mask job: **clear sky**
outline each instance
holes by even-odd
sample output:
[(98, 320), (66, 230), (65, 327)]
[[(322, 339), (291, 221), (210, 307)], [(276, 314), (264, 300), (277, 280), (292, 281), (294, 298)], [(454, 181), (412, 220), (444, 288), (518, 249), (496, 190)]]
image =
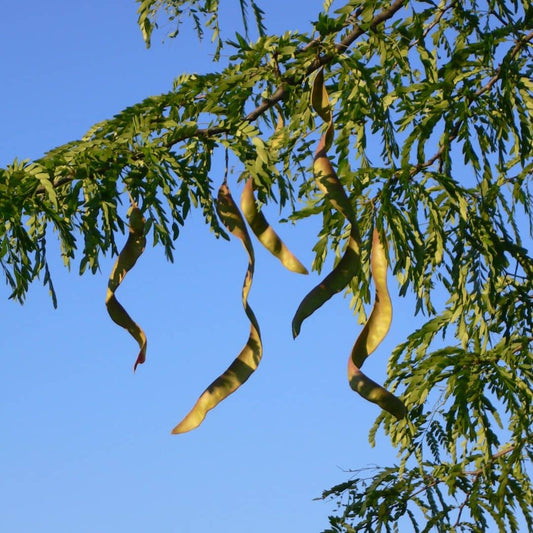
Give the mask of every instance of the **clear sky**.
[[(167, 264), (162, 250), (149, 246), (116, 295), (149, 336), (147, 362), (133, 374), (132, 367), (137, 352), (135, 342), (109, 319), (104, 304), (107, 282), (114, 258), (104, 260), (101, 274), (79, 277), (75, 266), (71, 272), (64, 269), (54, 242), (50, 241), (52, 272), (59, 298), (59, 308), (54, 310), (46, 289), (36, 282), (23, 306), (8, 300), (9, 288), (1, 285), (2, 359), (0, 398), (0, 530), (7, 532), (190, 533), (209, 531), (238, 533), (317, 532), (328, 526), (327, 516), (335, 504), (312, 501), (321, 491), (347, 479), (346, 469), (391, 463), (396, 455), (383, 434), (375, 450), (367, 442), (368, 430), (380, 410), (352, 393), (346, 379), (346, 361), (360, 328), (349, 307), (349, 300), (339, 295), (304, 323), (299, 339), (292, 340), (290, 322), (299, 302), (320, 278), (314, 273), (307, 277), (289, 273), (257, 245), (256, 275), (249, 300), (260, 322), (264, 343), (264, 362), (244, 387), (212, 411), (198, 430), (175, 437), (169, 432), (191, 408), (200, 392), (231, 363), (246, 341), (249, 327), (239, 297), (248, 259), (239, 241), (217, 241), (197, 214), (189, 220), (176, 245), (175, 264)], [(186, 30), (179, 39), (161, 43), (162, 33), (155, 34), (152, 49), (146, 50), (136, 23), (136, 4), (131, 0), (85, 2), (28, 0), (4, 5), (0, 35), (2, 81), (0, 85), (0, 166), (18, 159), (37, 158), (50, 148), (81, 137), (91, 125), (146, 97), (168, 91), (179, 73), (211, 71), (209, 43), (199, 44)], [(269, 31), (306, 30), (319, 11), (322, 0), (270, 1), (264, 3)], [(390, 335), (365, 366), (373, 379), (383, 381), (388, 354), (413, 328), (413, 306), (404, 300), (397, 306)], [(278, 226), (279, 233), (305, 264), (310, 266), (319, 219), (305, 222), (296, 229), (288, 225)], [(226, 37), (241, 29), (237, 0), (228, 0)], [(212, 177), (223, 176), (223, 169), (214, 167)]]

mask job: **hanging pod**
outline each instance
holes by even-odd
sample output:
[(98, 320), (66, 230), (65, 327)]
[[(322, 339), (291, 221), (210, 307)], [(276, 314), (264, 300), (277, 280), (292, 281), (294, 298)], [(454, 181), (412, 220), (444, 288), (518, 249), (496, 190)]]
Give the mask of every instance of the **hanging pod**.
[(360, 269), (360, 244), (361, 240), (353, 207), (327, 155), (332, 143), (334, 130), (333, 119), (328, 94), (324, 84), (323, 70), (320, 69), (314, 79), (311, 96), (311, 104), (317, 113), (328, 125), (326, 131), (322, 136), (315, 152), (313, 164), (313, 172), (317, 185), (333, 208), (340, 212), (350, 224), (350, 234), (346, 250), (338, 263), (326, 277), (304, 297), (297, 310), (292, 322), (293, 337), (298, 337), (303, 321), (333, 296), (344, 289)]
[(355, 366), (350, 358), (348, 364), (348, 372), (350, 387), (364, 398), (369, 401), (376, 404), (380, 407), (394, 416), (398, 419), (404, 418), (406, 414), (406, 408), (403, 402), (383, 387), (375, 382), (364, 374)]
[(144, 363), (146, 354), (147, 340), (145, 333), (140, 327), (130, 316), (124, 308), (118, 301), (115, 295), (116, 290), (122, 282), (127, 273), (131, 270), (145, 249), (146, 241), (144, 232), (145, 226), (145, 219), (140, 209), (134, 203), (129, 211), (129, 233), (128, 238), (124, 247), (120, 253), (115, 263), (109, 278), (105, 303), (109, 314), (112, 320), (117, 324), (127, 330), (138, 343), (140, 350), (134, 365), (134, 372), (138, 365)]
[[(334, 209), (341, 213), (350, 224), (350, 235), (345, 253), (330, 274), (303, 299), (293, 319), (292, 327), (294, 338), (298, 335), (303, 321), (335, 294), (344, 289), (360, 269), (361, 237), (358, 228), (354, 209), (327, 155), (333, 141), (334, 129), (333, 116), (327, 91), (325, 87), (323, 70), (319, 69), (314, 80), (311, 95), (311, 106), (327, 125), (314, 154), (313, 171), (317, 185)], [(374, 306), (368, 321), (356, 341), (348, 362), (348, 377), (351, 388), (369, 401), (373, 402), (400, 419), (406, 415), (406, 409), (402, 401), (361, 372), (360, 368), (366, 359), (381, 342), (389, 330), (392, 318), (392, 306), (387, 287), (387, 260), (385, 250), (379, 239), (379, 232), (374, 227), (371, 258), (371, 270), (376, 290)]]
[(199, 426), (205, 418), (208, 411), (212, 409), (236, 390), (248, 379), (258, 366), (262, 356), (262, 345), (260, 332), (256, 317), (247, 301), (252, 282), (255, 262), (253, 247), (242, 216), (230, 193), (225, 180), (218, 192), (217, 205), (217, 210), (219, 217), (230, 233), (241, 240), (248, 255), (248, 268), (244, 279), (242, 293), (242, 301), (245, 312), (250, 322), (250, 333), (246, 344), (240, 353), (224, 373), (211, 383), (198, 399), (193, 408), (179, 424), (172, 430), (173, 434), (185, 433)]
[[(308, 270), (305, 267), (294, 255), (288, 248), (270, 225), (257, 205), (254, 193), (253, 178), (248, 178), (245, 184), (241, 197), (241, 210), (249, 226), (263, 246), (277, 258), (290, 271), (302, 274), (308, 274)], [(284, 123), (283, 117), (281, 112), (278, 108), (277, 119), (277, 124), (271, 140), (270, 148), (273, 153), (277, 154)]]
[(348, 361), (348, 378), (350, 387), (364, 398), (378, 405), (383, 409), (394, 415), (397, 419), (402, 419), (406, 413), (406, 408), (401, 400), (362, 373), (360, 369), (366, 359), (377, 347), (385, 337), (389, 330), (392, 320), (392, 305), (387, 286), (387, 259), (385, 249), (380, 240), (378, 231), (374, 226), (371, 255), (371, 272), (375, 288), (375, 300), (371, 314), (355, 343)]
[(277, 258), (290, 271), (302, 274), (308, 274), (307, 270), (288, 248), (270, 225), (263, 214), (258, 208), (255, 199), (253, 187), (253, 178), (248, 178), (245, 184), (241, 197), (241, 207), (243, 215), (251, 229), (263, 246)]
[(375, 288), (375, 301), (369, 318), (357, 339), (352, 350), (351, 357), (354, 364), (360, 368), (366, 359), (377, 347), (385, 337), (389, 330), (392, 320), (392, 305), (387, 285), (387, 259), (385, 249), (380, 240), (378, 230), (374, 227), (373, 234), (371, 256), (371, 272)]
[(347, 247), (341, 259), (330, 273), (303, 298), (292, 320), (292, 327), (293, 337), (296, 338), (299, 334), (303, 321), (313, 313), (333, 296), (344, 289), (359, 269), (359, 255), (360, 247), (358, 241), (350, 235)]

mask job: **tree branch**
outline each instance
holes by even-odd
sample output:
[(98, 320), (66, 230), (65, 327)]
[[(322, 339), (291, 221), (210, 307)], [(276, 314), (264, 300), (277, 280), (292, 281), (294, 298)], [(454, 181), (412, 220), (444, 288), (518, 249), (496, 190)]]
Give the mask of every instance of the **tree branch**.
[[(335, 46), (336, 54), (325, 54), (317, 58), (308, 68), (304, 77), (300, 79), (292, 79), (284, 80), (271, 96), (263, 100), (261, 104), (244, 117), (243, 122), (252, 122), (256, 120), (267, 111), (286, 97), (290, 86), (295, 86), (301, 84), (304, 79), (321, 67), (334, 61), (335, 57), (340, 54), (345, 52), (358, 38), (369, 30), (376, 28), (378, 25), (391, 18), (406, 2), (406, 0), (396, 0), (391, 6), (374, 16), (367, 29), (363, 29), (358, 25)], [(175, 138), (166, 147), (170, 149), (174, 145), (187, 139), (198, 137), (210, 137), (231, 132), (227, 127), (219, 126), (214, 126), (209, 128), (198, 128), (195, 132)], [(53, 187), (56, 188), (70, 182), (74, 179), (74, 175), (68, 175), (60, 178), (53, 182)], [(36, 194), (45, 194), (45, 188), (41, 186), (36, 189)]]
[[(445, 480), (431, 477), (431, 481), (427, 484), (417, 491), (410, 495), (410, 499), (412, 499), (418, 495), (439, 484)], [(492, 455), (492, 456), (486, 464), (485, 467), (491, 464), (496, 460), (501, 457), (506, 455), (514, 451), (516, 446), (511, 445)], [(463, 471), (461, 474), (465, 476), (472, 476), (477, 478), (484, 472), (484, 468), (473, 471)], [(461, 505), (464, 506), (466, 502)]]
[[(495, 72), (488, 82), (474, 93), (469, 100), (469, 105), (477, 98), (490, 90), (500, 78), (503, 64), (503, 60), (495, 70)], [(446, 150), (446, 146), (442, 145), (434, 155), (423, 163), (419, 163), (411, 168), (410, 175), (411, 178), (415, 176), (420, 171), (433, 165), (437, 160), (441, 160), (442, 156)], [(518, 40), (509, 54), (510, 58), (514, 58), (525, 45), (533, 39), (533, 31), (524, 37)], [(459, 120), (453, 127), (451, 133), (448, 138), (449, 143), (456, 139), (459, 131), (460, 124)]]

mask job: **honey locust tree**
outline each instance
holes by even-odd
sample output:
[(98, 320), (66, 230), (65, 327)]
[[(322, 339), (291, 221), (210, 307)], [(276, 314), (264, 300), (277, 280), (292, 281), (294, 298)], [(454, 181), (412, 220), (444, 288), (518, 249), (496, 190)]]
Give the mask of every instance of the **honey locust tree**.
[[(250, 340), (229, 370), (210, 386), (176, 432), (191, 430), (214, 405), (248, 378), (261, 358), (259, 327), (246, 299), (253, 272), (253, 250), (241, 211), (230, 195), (234, 182), (246, 180), (250, 192), (242, 207), (251, 228), (281, 258), (285, 253), (258, 205), (278, 202), (286, 217), (296, 222), (310, 216), (322, 218), (313, 267), (319, 271), (329, 253), (336, 257), (336, 266), (300, 305), (293, 329), (296, 336), (302, 320), (336, 293), (348, 289), (355, 311), (365, 323), (364, 304), (374, 301), (373, 310), (350, 356), (352, 389), (384, 408), (369, 435), (372, 443), (379, 428), (398, 450), (398, 464), (353, 472), (350, 480), (323, 493), (340, 504), (329, 531), (393, 531), (407, 527), (417, 531), (518, 531), (521, 524), (533, 529), (531, 472), (533, 411), (532, 322), (533, 260), (531, 256), (532, 198), (528, 188), (533, 174), (533, 9), (528, 0), (444, 1), (327, 0), (308, 31), (269, 35), (262, 8), (253, 0), (240, 0), (244, 31), (227, 39), (220, 25), (218, 0), (138, 0), (138, 20), (147, 47), (160, 22), (176, 38), (181, 24), (192, 24), (201, 38), (205, 32), (215, 41), (214, 71), (209, 74), (178, 74), (169, 92), (145, 100), (92, 127), (84, 137), (54, 149), (36, 161), (18, 161), (0, 170), (0, 262), (13, 299), (23, 302), (30, 283), (40, 278), (56, 297), (47, 262), (46, 239), (58, 238), (66, 266), (78, 260), (80, 273), (96, 272), (103, 254), (120, 255), (110, 277), (107, 302), (110, 316), (134, 335), (141, 349), (136, 364), (144, 362), (145, 335), (113, 294), (150, 239), (172, 260), (174, 246), (191, 210), (199, 209), (217, 237), (239, 236), (250, 254), (242, 300), (251, 323)], [(388, 360), (386, 389), (366, 378), (358, 369), (388, 329), (386, 268), (393, 292), (415, 298), (412, 313), (424, 316), (422, 325), (402, 338)], [(227, 172), (224, 183), (210, 172), (212, 160), (221, 154), (238, 172)], [(129, 220), (119, 216), (123, 204), (131, 205)], [(131, 226), (125, 247), (123, 234)], [(379, 158), (370, 147), (380, 146)]]

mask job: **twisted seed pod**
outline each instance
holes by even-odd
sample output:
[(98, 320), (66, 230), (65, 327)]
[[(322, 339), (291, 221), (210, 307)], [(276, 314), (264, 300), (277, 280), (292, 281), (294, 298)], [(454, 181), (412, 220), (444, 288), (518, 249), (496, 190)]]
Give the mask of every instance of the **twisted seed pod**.
[(258, 208), (255, 200), (253, 188), (253, 181), (250, 177), (246, 182), (241, 197), (241, 206), (242, 212), (250, 228), (264, 247), (276, 257), (288, 270), (302, 274), (308, 274), (307, 270), (288, 248), (270, 225), (262, 213)]
[(302, 322), (334, 295), (344, 289), (360, 269), (360, 244), (361, 240), (356, 220), (355, 212), (338, 177), (333, 168), (327, 154), (333, 139), (333, 119), (328, 94), (324, 85), (323, 70), (317, 72), (313, 85), (311, 97), (312, 106), (322, 119), (329, 125), (320, 140), (314, 156), (313, 167), (314, 176), (318, 186), (332, 206), (344, 216), (350, 224), (350, 235), (346, 251), (331, 273), (326, 276), (323, 281), (309, 292), (299, 305), (292, 322), (293, 337), (297, 337), (300, 331)]
[[(293, 320), (293, 336), (298, 336), (302, 321), (334, 294), (344, 288), (360, 268), (360, 237), (353, 208), (327, 156), (327, 152), (331, 146), (333, 139), (333, 119), (328, 95), (324, 83), (322, 68), (315, 77), (311, 95), (311, 102), (314, 109), (328, 125), (326, 131), (321, 138), (314, 157), (313, 169), (317, 184), (333, 207), (343, 215), (351, 225), (349, 242), (346, 252), (332, 272), (306, 296), (300, 305)], [(370, 317), (355, 344), (348, 362), (348, 377), (351, 388), (366, 399), (378, 405), (400, 419), (404, 417), (406, 410), (402, 401), (361, 372), (359, 368), (367, 357), (384, 338), (390, 327), (392, 316), (392, 308), (386, 282), (387, 261), (385, 251), (379, 240), (378, 232), (374, 229), (372, 249), (371, 267), (376, 287), (376, 301)]]
[(352, 350), (351, 357), (354, 364), (360, 368), (363, 364), (366, 358), (375, 350), (385, 337), (389, 330), (392, 320), (392, 306), (387, 284), (387, 260), (385, 249), (380, 240), (378, 230), (374, 227), (373, 234), (371, 257), (371, 270), (375, 288), (375, 299), (373, 308), (369, 318), (362, 331), (358, 337)]
[(371, 257), (371, 271), (375, 287), (375, 302), (370, 316), (362, 331), (358, 337), (355, 343), (348, 361), (348, 378), (350, 387), (364, 398), (378, 405), (399, 419), (403, 418), (406, 413), (406, 409), (402, 401), (384, 388), (376, 383), (361, 372), (360, 368), (366, 359), (377, 347), (385, 337), (390, 327), (392, 319), (392, 305), (387, 286), (387, 260), (385, 250), (379, 238), (379, 232), (374, 227), (373, 234)]
[(211, 383), (207, 389), (201, 395), (192, 409), (180, 423), (172, 430), (173, 434), (185, 433), (199, 426), (205, 418), (207, 412), (213, 408), (242, 385), (256, 369), (262, 357), (262, 345), (260, 332), (256, 317), (247, 301), (252, 282), (255, 262), (253, 247), (244, 220), (235, 203), (225, 181), (218, 191), (217, 211), (222, 222), (231, 233), (242, 241), (249, 258), (247, 270), (243, 284), (242, 295), (243, 306), (251, 325), (249, 337), (245, 346), (237, 357), (224, 373)]
[(324, 82), (324, 75), (323, 68), (320, 68), (316, 73), (311, 92), (311, 104), (316, 113), (321, 117), (323, 121), (329, 124), (332, 122), (332, 113), (328, 94)]
[(343, 290), (354, 276), (359, 268), (359, 252), (360, 248), (357, 240), (350, 236), (347, 248), (342, 257), (333, 270), (316, 286), (307, 294), (301, 302), (293, 318), (292, 327), (293, 337), (296, 338), (300, 331), (302, 322), (334, 295)]
[(146, 242), (146, 239), (144, 234), (145, 220), (140, 209), (134, 204), (129, 212), (129, 233), (128, 238), (114, 265), (109, 279), (105, 303), (109, 314), (112, 320), (117, 324), (127, 330), (138, 343), (140, 350), (134, 365), (134, 372), (139, 364), (144, 363), (146, 354), (147, 340), (145, 333), (133, 320), (116, 298), (115, 292), (123, 280), (127, 272), (131, 270), (144, 250)]
[(348, 365), (348, 372), (350, 387), (368, 401), (375, 403), (383, 409), (387, 411), (400, 420), (405, 417), (406, 409), (402, 401), (384, 388), (369, 378), (358, 369), (353, 363), (351, 358), (349, 358)]

